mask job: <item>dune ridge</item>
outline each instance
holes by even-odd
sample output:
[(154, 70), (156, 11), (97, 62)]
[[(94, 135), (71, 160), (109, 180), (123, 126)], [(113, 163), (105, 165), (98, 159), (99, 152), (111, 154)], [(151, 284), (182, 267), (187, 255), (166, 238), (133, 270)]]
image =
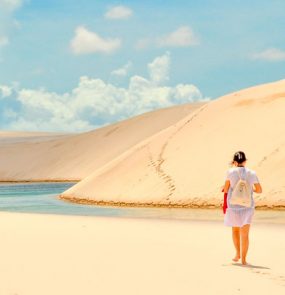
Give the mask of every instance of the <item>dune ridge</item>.
[(92, 174), (62, 194), (61, 198), (67, 200), (87, 203), (117, 205), (195, 207), (219, 207), (222, 199), (221, 186), (223, 184), (226, 170), (234, 152), (238, 150), (244, 150), (249, 158), (248, 166), (256, 171), (264, 190), (263, 194), (255, 196), (256, 208), (270, 208), (285, 209), (285, 186), (284, 182), (285, 168), (285, 80), (275, 82), (253, 87), (226, 95), (208, 103), (171, 126), (156, 134), (147, 142), (138, 147), (133, 147), (120, 158)]
[(173, 124), (193, 111), (205, 103), (201, 103), (185, 104), (166, 108), (146, 113), (88, 132), (80, 134), (66, 134), (56, 135), (47, 133), (9, 132), (0, 131), (0, 182), (20, 182), (65, 181), (79, 181), (92, 173), (130, 148), (148, 137)]

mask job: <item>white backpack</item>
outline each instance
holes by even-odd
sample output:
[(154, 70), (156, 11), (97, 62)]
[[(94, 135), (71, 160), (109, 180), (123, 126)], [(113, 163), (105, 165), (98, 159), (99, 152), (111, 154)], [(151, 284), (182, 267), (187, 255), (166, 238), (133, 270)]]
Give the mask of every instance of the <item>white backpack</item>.
[(240, 178), (239, 180), (233, 189), (231, 197), (230, 202), (232, 205), (238, 205), (246, 207), (251, 207), (251, 187), (248, 181), (241, 178), (240, 174), (238, 169), (239, 178)]

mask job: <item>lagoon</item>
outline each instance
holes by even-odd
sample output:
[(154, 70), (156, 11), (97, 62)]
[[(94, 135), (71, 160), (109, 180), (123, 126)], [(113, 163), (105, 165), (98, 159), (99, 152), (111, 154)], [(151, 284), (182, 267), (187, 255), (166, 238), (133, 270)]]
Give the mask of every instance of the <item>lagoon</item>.
[[(33, 213), (70, 215), (93, 216), (115, 217), (136, 218), (146, 218), (180, 220), (205, 221), (218, 222), (222, 223), (223, 219), (222, 211), (218, 209), (200, 209), (178, 208), (144, 208), (140, 207), (136, 208), (87, 205), (75, 204), (58, 199), (58, 195), (76, 183), (42, 182), (39, 183), (4, 183), (0, 184), (0, 211)], [(266, 224), (274, 223), (285, 224), (285, 211), (265, 210), (255, 210), (254, 222)]]

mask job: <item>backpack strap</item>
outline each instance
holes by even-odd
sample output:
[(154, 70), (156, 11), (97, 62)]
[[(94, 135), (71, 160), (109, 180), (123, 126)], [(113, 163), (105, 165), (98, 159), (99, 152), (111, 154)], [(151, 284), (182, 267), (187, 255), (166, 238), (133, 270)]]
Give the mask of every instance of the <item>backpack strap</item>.
[(238, 175), (240, 179), (241, 180), (242, 180), (239, 169), (237, 169)]
[(240, 172), (239, 168), (238, 170), (237, 168), (238, 175), (240, 179), (240, 180), (249, 181), (247, 180), (248, 178), (248, 170), (247, 172), (245, 168), (245, 179), (242, 179)]

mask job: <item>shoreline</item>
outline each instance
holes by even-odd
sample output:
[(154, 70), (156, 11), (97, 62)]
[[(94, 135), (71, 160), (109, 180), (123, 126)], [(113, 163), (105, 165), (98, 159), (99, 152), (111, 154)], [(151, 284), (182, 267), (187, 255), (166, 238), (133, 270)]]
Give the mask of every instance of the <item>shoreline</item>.
[[(222, 209), (222, 202), (219, 204), (207, 204), (206, 202), (202, 202), (205, 204), (186, 203), (182, 204), (174, 203), (155, 203), (151, 202), (147, 203), (133, 202), (129, 202), (103, 201), (99, 201), (87, 199), (83, 199), (71, 197), (64, 196), (60, 194), (56, 197), (60, 200), (65, 201), (70, 203), (88, 205), (93, 205), (105, 207), (118, 207), (141, 208), (167, 208), (204, 209)], [(19, 184), (44, 183), (77, 183), (82, 180), (75, 179), (77, 180), (64, 179), (44, 180), (39, 179), (37, 180), (0, 180), (0, 185)], [(255, 209), (261, 211), (267, 211), (271, 210), (276, 211), (285, 211), (285, 205), (255, 205)]]
[[(201, 223), (204, 224), (216, 224), (220, 226), (224, 226), (224, 215), (221, 209), (208, 209), (202, 208), (198, 209), (184, 208), (144, 208), (134, 207), (130, 208), (118, 207), (100, 207), (104, 210), (112, 210), (107, 214), (89, 214), (87, 213), (79, 214), (72, 212), (67, 213), (57, 212), (22, 211), (5, 210), (3, 211), (0, 210), (0, 214), (7, 214), (41, 216), (52, 216), (62, 218), (70, 217), (73, 218), (81, 218), (81, 217), (94, 219), (103, 218), (107, 220), (115, 220), (113, 219), (127, 220), (134, 222), (137, 220), (143, 220), (148, 222), (157, 221), (161, 221), (174, 223), (179, 222), (197, 224)], [(255, 210), (254, 219), (252, 226), (264, 226), (266, 227), (271, 226), (280, 228), (284, 228), (285, 224), (285, 217), (283, 211), (271, 210)], [(120, 214), (112, 214), (113, 210), (128, 210), (124, 213)], [(130, 210), (136, 210), (134, 211), (128, 211)]]
[[(128, 203), (124, 202), (106, 201), (99, 201), (87, 199), (82, 199), (71, 197), (67, 197), (59, 194), (58, 199), (68, 202), (72, 203), (89, 205), (93, 205), (105, 207), (122, 207), (139, 208), (143, 207), (148, 208), (168, 208), (203, 209), (221, 209), (223, 204), (206, 204), (202, 205), (191, 203), (193, 204), (182, 204), (172, 203), (168, 204), (164, 203)], [(256, 210), (265, 211), (273, 210), (274, 211), (285, 211), (285, 206), (279, 205), (281, 206), (272, 206), (260, 205), (256, 205), (255, 208)]]
[(56, 179), (52, 180), (44, 180), (39, 179), (35, 180), (0, 180), (0, 185), (3, 184), (23, 183), (56, 183), (77, 183), (82, 180), (79, 179), (69, 180)]

